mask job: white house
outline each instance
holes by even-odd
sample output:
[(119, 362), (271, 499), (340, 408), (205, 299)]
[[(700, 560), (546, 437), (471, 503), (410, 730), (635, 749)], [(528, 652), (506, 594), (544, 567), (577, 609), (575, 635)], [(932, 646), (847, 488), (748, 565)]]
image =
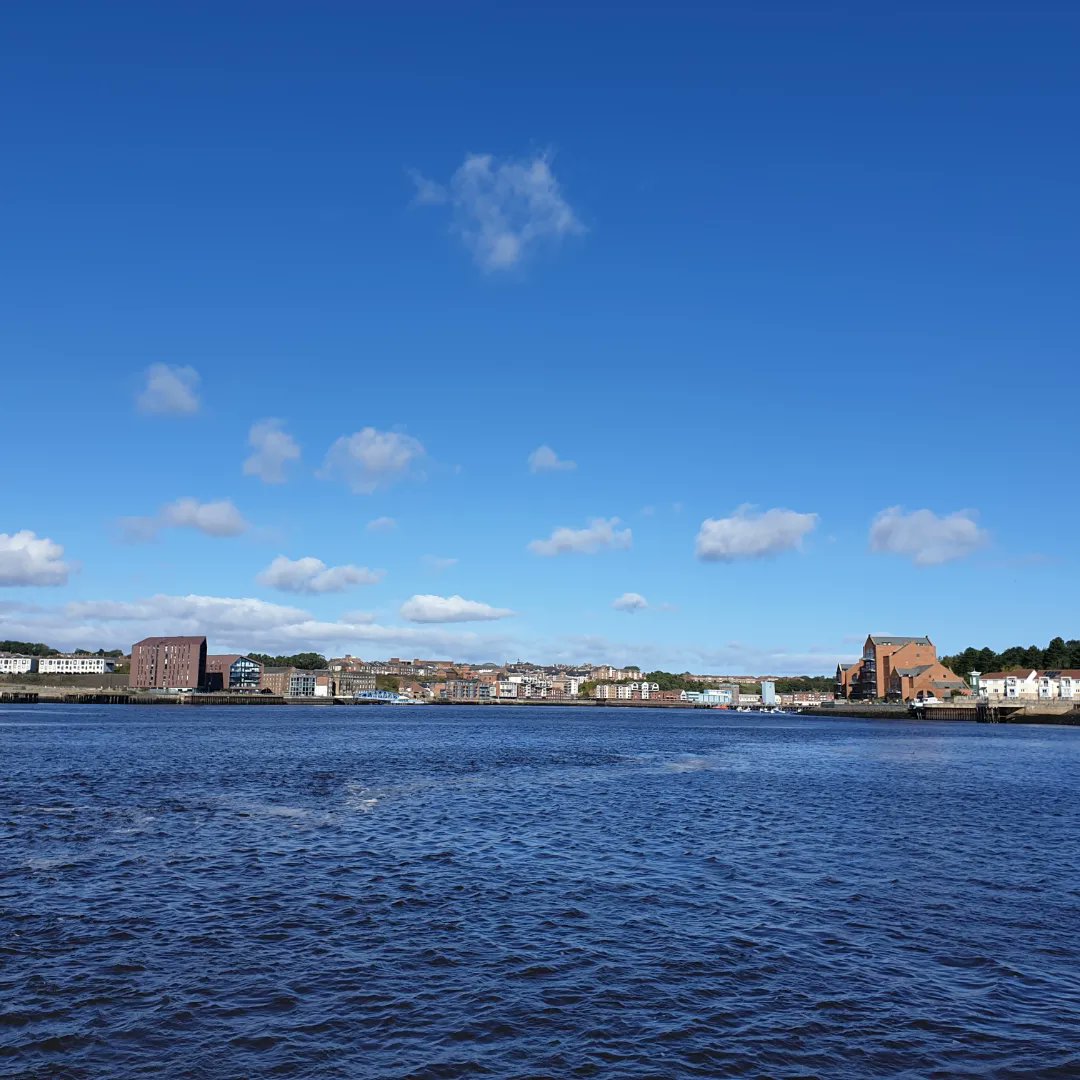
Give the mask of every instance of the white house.
[(989, 701), (1004, 701), (1047, 700), (1060, 699), (1080, 701), (1080, 669), (1062, 669), (1040, 670), (1019, 669), (1005, 672), (993, 672), (981, 675), (979, 679), (979, 694)]
[(1065, 699), (1080, 700), (1080, 670), (1073, 669), (1058, 671), (1059, 697)]
[(22, 674), (36, 670), (36, 664), (37, 658), (18, 654), (0, 653), (0, 674)]
[(111, 657), (64, 654), (62, 655), (38, 658), (38, 672), (44, 674), (76, 674), (80, 675), (89, 674), (102, 674), (115, 671), (115, 660)]
[(1080, 699), (1080, 670), (1071, 669), (1039, 671), (1038, 676), (1038, 695), (1040, 699), (1056, 699), (1075, 700)]
[(1018, 670), (985, 673), (980, 676), (979, 685), (981, 695), (991, 701), (1039, 699), (1039, 672), (1033, 669), (1016, 669)]

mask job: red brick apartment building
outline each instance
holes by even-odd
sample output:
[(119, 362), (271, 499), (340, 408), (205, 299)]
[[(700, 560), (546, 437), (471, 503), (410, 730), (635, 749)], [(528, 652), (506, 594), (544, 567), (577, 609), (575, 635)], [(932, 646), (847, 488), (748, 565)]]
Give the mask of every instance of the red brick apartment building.
[(130, 673), (130, 686), (134, 688), (169, 690), (191, 690), (203, 688), (206, 682), (207, 643), (205, 637), (185, 636), (149, 637), (132, 645)]
[(943, 697), (953, 694), (968, 694), (970, 689), (964, 681), (939, 662), (935, 647), (928, 637), (910, 637), (890, 635), (869, 635), (864, 645), (862, 658), (854, 663), (838, 665), (836, 675), (836, 697), (869, 700), (890, 698), (908, 701), (930, 696)]

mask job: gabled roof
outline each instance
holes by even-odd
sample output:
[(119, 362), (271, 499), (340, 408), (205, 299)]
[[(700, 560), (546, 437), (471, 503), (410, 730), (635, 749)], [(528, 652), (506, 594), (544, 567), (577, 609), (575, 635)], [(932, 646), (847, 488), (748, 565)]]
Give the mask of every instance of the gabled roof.
[(1026, 668), (1018, 668), (1005, 671), (983, 673), (980, 680), (1001, 680), (1012, 677), (1025, 679), (1037, 674), (1036, 669)]
[(196, 645), (205, 644), (206, 640), (205, 636), (151, 636), (143, 639), (135, 643), (136, 646), (147, 645), (145, 646), (158, 645), (178, 645), (183, 644), (190, 645), (194, 644)]
[(921, 674), (934, 667), (932, 663), (919, 666), (894, 669), (896, 674), (907, 677), (913, 677)]
[(888, 635), (878, 635), (870, 634), (870, 640), (876, 645), (899, 645), (912, 644), (933, 645), (928, 637), (924, 636), (919, 637)]

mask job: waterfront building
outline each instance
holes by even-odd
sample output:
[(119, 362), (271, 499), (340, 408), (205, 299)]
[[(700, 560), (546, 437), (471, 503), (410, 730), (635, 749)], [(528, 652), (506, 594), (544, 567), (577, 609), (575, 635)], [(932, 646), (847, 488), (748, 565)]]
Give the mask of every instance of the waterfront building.
[(208, 654), (206, 660), (206, 685), (208, 690), (229, 690), (255, 693), (260, 689), (261, 681), (262, 665), (248, 657), (238, 654)]
[(288, 694), (290, 678), (295, 669), (291, 667), (281, 666), (263, 666), (260, 678), (260, 692), (264, 692), (279, 696), (284, 696)]
[(162, 636), (143, 639), (132, 646), (130, 684), (133, 688), (169, 690), (195, 690), (205, 686), (207, 649), (205, 636)]
[(1069, 670), (1051, 671), (1046, 673), (1051, 679), (1056, 678), (1057, 683), (1058, 697), (1064, 699), (1075, 700), (1080, 699), (1080, 669), (1067, 669)]
[(459, 701), (470, 701), (490, 698), (490, 687), (474, 679), (456, 679), (447, 681), (441, 696), (446, 700)]
[(38, 658), (24, 655), (0, 652), (0, 675), (24, 674), (37, 670)]
[(1016, 669), (1008, 671), (992, 672), (978, 675), (978, 691), (980, 696), (990, 701), (1072, 700), (1080, 700), (1080, 670), (1070, 669), (1035, 670), (1031, 669)]
[(867, 637), (860, 660), (850, 664), (839, 664), (836, 673), (836, 697), (864, 700), (890, 698), (907, 701), (929, 696), (942, 696), (969, 691), (966, 683), (938, 661), (936, 647), (927, 636), (918, 637), (872, 634)]
[(891, 673), (888, 697), (894, 700), (916, 701), (926, 698), (936, 698), (941, 699), (953, 696), (966, 696), (971, 693), (969, 685), (938, 661), (931, 664), (918, 665), (914, 667), (898, 667)]
[(766, 707), (775, 707), (777, 703), (776, 688), (775, 682), (771, 680), (762, 680), (760, 684), (761, 688), (761, 704)]
[(85, 656), (73, 654), (62, 654), (57, 656), (41, 657), (38, 661), (38, 672), (44, 674), (102, 674), (115, 671), (115, 659), (98, 656)]
[(377, 686), (377, 678), (375, 674), (366, 670), (340, 670), (336, 671), (331, 667), (331, 673), (334, 685), (333, 692), (335, 696), (342, 696), (351, 697), (360, 692), (374, 691)]
[(289, 672), (285, 696), (292, 697), (328, 698), (332, 696), (333, 678), (328, 669), (301, 669), (293, 668)]
[(791, 694), (789, 703), (796, 706), (806, 706), (819, 705), (833, 700), (833, 695), (820, 691), (796, 691)]
[(39, 658), (37, 670), (43, 674), (102, 674), (115, 671), (115, 659), (110, 657), (69, 654)]
[(680, 701), (687, 704), (712, 706), (719, 705), (729, 706), (738, 704), (739, 692), (737, 687), (726, 686), (714, 688), (710, 687), (703, 691), (688, 691), (684, 690), (680, 692)]

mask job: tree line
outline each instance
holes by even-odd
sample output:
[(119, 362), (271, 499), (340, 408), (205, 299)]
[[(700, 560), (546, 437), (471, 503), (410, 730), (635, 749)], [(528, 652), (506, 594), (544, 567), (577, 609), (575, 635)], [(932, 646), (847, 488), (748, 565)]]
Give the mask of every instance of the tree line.
[(303, 652), (298, 654), (273, 656), (266, 654), (251, 652), (246, 654), (250, 659), (269, 667), (291, 667), (308, 670), (317, 670), (326, 668), (328, 662), (326, 656), (313, 652)]
[[(43, 643), (36, 643), (8, 640), (0, 641), (0, 652), (6, 652), (25, 656), (48, 657), (61, 655), (60, 651)], [(126, 655), (122, 649), (88, 651), (84, 649), (74, 649), (70, 655), (86, 656), (121, 657)]]
[(1035, 645), (1025, 646), (1015, 645), (998, 653), (987, 647), (981, 648), (969, 647), (956, 655), (940, 657), (940, 662), (964, 679), (970, 671), (986, 672), (1011, 670), (1019, 668), (1045, 670), (1080, 669), (1080, 640), (1054, 637), (1044, 649)]

